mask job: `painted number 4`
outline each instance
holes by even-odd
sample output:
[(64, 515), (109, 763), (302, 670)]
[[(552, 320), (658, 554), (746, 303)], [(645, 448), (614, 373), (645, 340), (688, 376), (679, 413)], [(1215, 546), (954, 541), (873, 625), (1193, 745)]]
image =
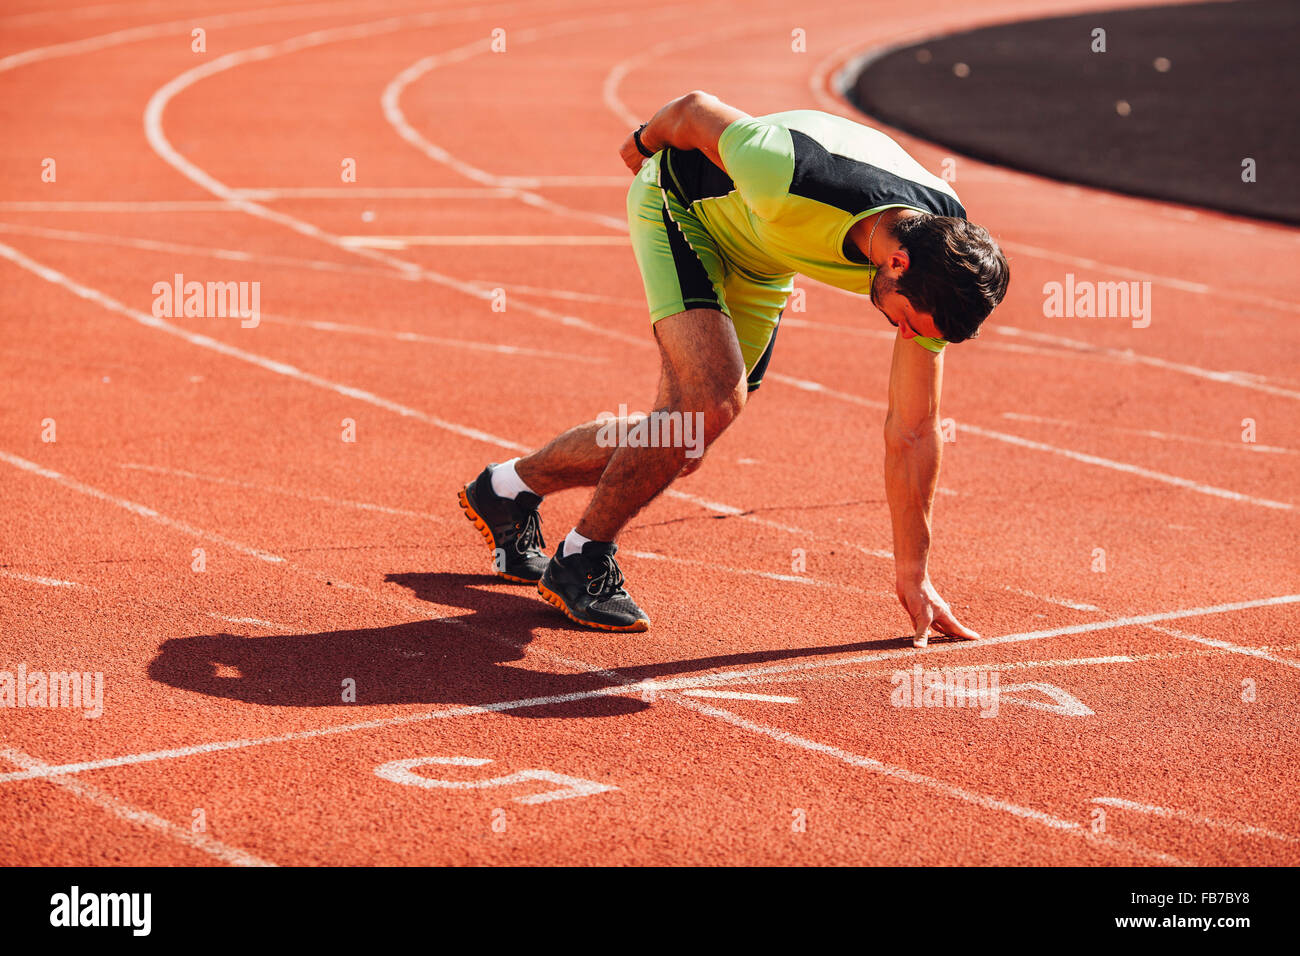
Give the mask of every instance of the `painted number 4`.
[(429, 789), (473, 790), (507, 786), (536, 781), (558, 785), (557, 789), (511, 798), (522, 804), (538, 804), (558, 800), (590, 796), (598, 793), (619, 789), (615, 786), (561, 774), (546, 770), (528, 769), (507, 775), (472, 781), (451, 781), (428, 776), (415, 772), (416, 768), (431, 764), (470, 767), (487, 765), (493, 761), (485, 758), (432, 756), (412, 758), (390, 762), (375, 768), (376, 775), (391, 782)]

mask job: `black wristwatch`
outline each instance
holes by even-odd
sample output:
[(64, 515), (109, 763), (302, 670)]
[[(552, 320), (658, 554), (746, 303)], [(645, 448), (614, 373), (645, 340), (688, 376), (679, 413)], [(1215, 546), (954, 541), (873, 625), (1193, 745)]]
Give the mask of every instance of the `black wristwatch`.
[(641, 134), (648, 124), (643, 124), (633, 132), (633, 139), (638, 150), (645, 158), (652, 158), (655, 154), (648, 150), (643, 143), (641, 138)]

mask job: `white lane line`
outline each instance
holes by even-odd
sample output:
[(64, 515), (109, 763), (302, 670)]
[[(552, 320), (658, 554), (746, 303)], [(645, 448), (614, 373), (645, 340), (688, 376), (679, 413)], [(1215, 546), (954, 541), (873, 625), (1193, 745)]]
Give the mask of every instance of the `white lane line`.
[[(188, 34), (200, 20), (206, 29), (308, 19), (338, 14), (374, 11), (374, 0), (360, 0), (360, 2), (332, 2), (296, 5), (291, 4), (225, 14), (207, 14), (176, 20), (128, 28), (90, 37), (27, 50), (0, 58), (0, 72), (47, 60), (96, 52), (116, 46), (177, 34)], [(53, 14), (61, 18), (63, 13)]]
[(1082, 428), (1104, 430), (1153, 438), (1158, 440), (1191, 443), (1251, 452), (1282, 454), (1300, 454), (1300, 450), (1240, 441), (1229, 441), (1196, 437), (1187, 435), (1173, 434), (1152, 430), (1095, 423), (1083, 422), (1011, 412), (1003, 412), (1001, 417), (1009, 420), (1071, 428)]
[[(22, 458), (0, 450), (0, 460), (22, 470), (55, 482), (71, 490), (122, 509), (187, 536), (211, 542), (239, 553), (283, 568), (294, 573), (329, 585), (335, 592), (356, 591), (405, 613), (414, 613), (418, 618), (457, 627), (465, 626), (459, 610), (447, 615), (439, 614), (429, 602), (417, 603), (396, 598), (360, 585), (353, 584), (338, 576), (293, 563), (282, 557), (171, 518), (149, 507), (91, 486)], [(285, 630), (292, 629), (253, 619), (242, 620), (218, 615), (220, 619), (238, 623), (257, 622)]]
[(137, 463), (121, 463), (119, 468), (173, 477), (177, 477), (275, 494), (335, 506), (431, 521), (443, 522), (447, 520), (445, 516), (389, 507), (377, 504), (336, 498), (274, 485), (268, 485), (220, 476), (201, 474), (183, 470)]
[[(963, 422), (958, 424), (958, 430), (1020, 447), (1054, 454), (1076, 461), (1156, 481), (1202, 494), (1276, 510), (1294, 511), (1297, 507), (1292, 503), (1272, 500), (1244, 494), (1131, 464), (1027, 439), (1020, 436)], [(825, 395), (844, 401), (876, 409), (888, 409), (886, 403), (829, 388), (819, 383), (770, 372), (766, 378), (784, 383), (803, 390)]]
[[(1133, 655), (1117, 655), (1064, 659), (1024, 660), (930, 667), (925, 670), (936, 670), (943, 674), (1065, 668), (1072, 667), (1103, 667), (1177, 659), (1199, 656), (1222, 656), (1222, 651), (1211, 649), (1159, 652)], [(834, 671), (826, 673), (805, 672), (780, 675), (746, 676), (730, 683), (740, 685), (759, 685), (885, 678), (898, 673), (898, 667), (858, 670)]]
[[(268, 629), (288, 632), (295, 629), (257, 618), (247, 617), (231, 617), (214, 612), (193, 610), (175, 605), (162, 605), (136, 600), (135, 603), (162, 608), (174, 612), (178, 610), (207, 617), (228, 623), (246, 625), (253, 625)], [(106, 593), (99, 588), (81, 583), (46, 577), (19, 573), (0, 569), (0, 576), (48, 587), (66, 588), (100, 594)]]
[[(1228, 613), (1257, 608), (1300, 603), (1300, 593), (1242, 602), (1124, 617), (1036, 631), (1016, 633), (972, 641), (947, 641), (924, 648), (905, 647), (892, 650), (866, 652), (827, 660), (817, 660), (711, 673), (692, 677), (661, 681), (643, 681), (640, 686), (656, 690), (671, 690), (679, 686), (711, 686), (770, 675), (788, 674), (890, 660), (906, 659), (982, 648), (996, 645), (1037, 641), (1049, 638), (1151, 624), (1166, 621)], [(985, 665), (973, 665), (968, 669), (978, 669)]]
[(95, 590), (89, 586), (75, 582), (42, 576), (32, 575), (0, 569), (0, 576), (48, 587), (56, 587), (85, 590)]
[(0, 243), (0, 256), (85, 299), (146, 326), (178, 337), (190, 343), (249, 363), (271, 372), (336, 393), (463, 436), (515, 451), (529, 451), (526, 446), (502, 439), (485, 432), (453, 423), (379, 396), (368, 391), (329, 380), (301, 370), (291, 365), (244, 350), (208, 336), (190, 332), (169, 322), (123, 304), (114, 299), (30, 258), (8, 245)]
[(159, 201), (136, 200), (132, 201), (0, 201), (0, 211), (81, 212), (121, 212), (126, 213), (238, 211), (238, 207), (224, 200), (205, 200)]
[[(1215, 370), (1141, 354), (1129, 349), (1116, 349), (1067, 338), (1010, 327), (1000, 321), (991, 325), (993, 333), (1006, 337), (1044, 343), (1040, 345), (1026, 345), (1019, 341), (980, 340), (979, 347), (1024, 354), (1045, 355), (1059, 359), (1065, 357), (1130, 365), (1139, 364), (1289, 398), (1300, 398), (1300, 392), (1273, 385), (1265, 377), (1252, 373)], [(896, 332), (787, 317), (782, 319), (783, 325), (826, 333), (846, 334), (860, 337), (894, 341)], [(822, 283), (815, 283), (816, 287), (828, 290), (861, 303), (864, 298), (859, 294)]]
[(410, 343), (423, 344), (519, 357), (556, 359), (583, 364), (605, 364), (609, 360), (604, 357), (561, 352), (525, 347), (434, 336), (408, 331), (401, 331), (320, 320), (303, 320), (262, 313), (259, 321), (312, 329), (316, 331), (366, 336)]
[(453, 199), (512, 198), (513, 190), (497, 187), (368, 187), (353, 185), (336, 187), (280, 187), (240, 188), (233, 191), (237, 198), (258, 201), (270, 201), (288, 199)]
[[(492, 290), (423, 267), (380, 250), (343, 245), (339, 237), (307, 221), (239, 196), (239, 191), (221, 182), (178, 152), (168, 140), (162, 122), (167, 106), (179, 93), (203, 79), (243, 65), (334, 42), (362, 39), (415, 26), (428, 25), (454, 18), (443, 14), (420, 14), (318, 31), (277, 43), (268, 44), (220, 56), (187, 70), (159, 88), (148, 101), (143, 118), (146, 138), (154, 152), (177, 171), (212, 195), (235, 203), (249, 215), (279, 225), (298, 234), (391, 268), (408, 279), (427, 281), (483, 301), (492, 300)], [(607, 323), (594, 323), (524, 302), (515, 303), (516, 310), (593, 334), (653, 349), (647, 336), (632, 336), (609, 327)], [(460, 19), (482, 16), (487, 9), (500, 14), (527, 7), (521, 4), (464, 12)]]
[(674, 557), (646, 551), (627, 549), (619, 552), (635, 558), (708, 569), (715, 572), (758, 577), (782, 583), (788, 583), (820, 588), (841, 590), (846, 592), (878, 597), (895, 597), (892, 593), (881, 591), (873, 591), (855, 586), (826, 581), (801, 575), (789, 574), (746, 568), (739, 568), (721, 565), (713, 562)]
[(109, 503), (180, 533), (212, 542), (263, 562), (281, 564), (285, 562), (284, 557), (228, 539), (223, 536), (196, 528), (186, 523), (166, 516), (147, 506), (118, 497), (90, 486), (33, 462), (0, 450), (0, 460), (24, 471), (46, 478), (77, 492)]
[(57, 769), (23, 752), (10, 747), (0, 747), (0, 757), (28, 771), (41, 771), (40, 778), (125, 821), (160, 833), (179, 843), (208, 854), (230, 865), (247, 866), (271, 866), (275, 865), (244, 851), (221, 842), (205, 833), (195, 833), (187, 826), (180, 826), (153, 813), (134, 806), (87, 782), (59, 774)]
[[(416, 714), (398, 715), (255, 738), (241, 738), (58, 765), (45, 770), (29, 770), (0, 773), (0, 783), (31, 778), (49, 773), (72, 774), (102, 768), (152, 762), (363, 731), (389, 728), (431, 721), (551, 706), (607, 696), (665, 693), (665, 699), (673, 699), (673, 692), (712, 688), (738, 683), (776, 683), (808, 678), (807, 672), (902, 658), (932, 656), (939, 652), (1057, 636), (1059, 631), (1080, 632), (1071, 628), (1009, 635), (978, 641), (933, 645), (926, 649), (906, 648), (812, 661), (709, 673), (665, 680), (631, 680), (619, 674), (541, 650), (540, 656), (609, 680), (611, 685), (590, 690), (472, 705), (459, 705)], [(1233, 604), (1148, 615), (1140, 619), (1126, 618), (1081, 626), (1081, 630), (1103, 630), (1147, 621), (1153, 617), (1164, 619), (1217, 614), (1248, 608), (1300, 602), (1300, 594)], [(1041, 666), (1079, 666), (1134, 662), (1180, 655), (1166, 652), (1154, 655), (1126, 655), (1058, 661), (955, 665), (945, 670), (962, 671)], [(518, 650), (524, 648), (489, 633), (490, 637)], [(379, 599), (387, 597), (358, 587)], [(475, 629), (470, 623), (446, 620)], [(892, 670), (866, 673), (892, 674)]]
[(1094, 833), (1080, 822), (1064, 819), (1048, 813), (955, 785), (942, 780), (899, 767), (828, 744), (818, 742), (782, 729), (753, 721), (731, 712), (678, 695), (678, 700), (685, 706), (753, 733), (789, 746), (830, 757), (846, 764), (887, 777), (900, 780), (985, 809), (1000, 811), (1097, 845), (1158, 860), (1168, 865), (1187, 865), (1185, 861), (1173, 855), (1151, 850), (1132, 842)]
[(1202, 494), (1242, 503), (1250, 504), (1274, 510), (1293, 511), (1297, 507), (1293, 504), (1249, 495), (1173, 475), (1095, 455), (1076, 451), (965, 423), (957, 425), (960, 430), (1016, 446), (1050, 453), (1083, 463), (1113, 470), (1159, 482)]
[[(397, 271), (389, 266), (375, 266), (256, 253), (239, 250), (181, 244), (173, 242), (0, 222), (0, 232), (66, 241), (106, 245), (279, 267), (367, 276), (408, 283), (419, 280), (419, 276)], [(466, 286), (475, 288), (480, 295), (489, 297), (494, 289), (503, 288), (509, 293), (520, 293), (573, 301), (617, 305), (630, 308), (641, 308), (643, 301), (565, 290), (549, 289), (517, 284), (508, 281), (468, 280)], [(601, 362), (605, 359), (524, 349), (528, 354), (564, 356), (574, 360)], [(423, 337), (419, 340), (440, 344), (459, 345), (461, 340)], [(338, 330), (353, 330), (363, 328), (321, 322), (312, 327), (334, 325)], [(381, 330), (371, 329), (372, 334), (383, 334)], [(504, 351), (512, 346), (494, 346)], [(408, 336), (414, 333), (392, 333), (401, 336)]]
[(1101, 608), (1092, 604), (1053, 597), (1040, 595), (1034, 592), (1004, 584), (1003, 590), (1031, 598), (1040, 602), (1053, 604), (1076, 610), (1095, 612), (1102, 612)]
[(776, 695), (701, 689), (689, 689), (681, 692), (685, 696), (704, 698), (733, 699), (737, 700), (774, 703), (799, 703), (800, 698), (796, 697)]
[(1222, 288), (1206, 284), (1134, 269), (1085, 257), (1071, 255), (1015, 241), (1002, 241), (1001, 246), (1008, 253), (1033, 257), (1061, 263), (1081, 269), (1088, 269), (1120, 275), (1129, 280), (1143, 280), (1190, 293), (1229, 299), (1238, 307), (1245, 304), (1262, 309), (1292, 313), (1300, 313), (1300, 304), (1267, 296), (1263, 296), (1241, 289), (1239, 283)]
[(409, 282), (415, 281), (418, 277), (403, 274), (390, 268), (274, 255), (213, 247), (195, 246), (165, 241), (59, 229), (0, 222), (0, 233), (22, 235), (66, 241), (105, 245), (263, 265), (378, 277)]
[(1272, 385), (1259, 376), (1247, 372), (1213, 370), (1135, 352), (1096, 345), (1083, 341), (1020, 329), (998, 323), (991, 326), (996, 334), (1039, 342), (1087, 355), (1100, 356), (1125, 364), (1138, 364), (1180, 373), (1215, 382), (1237, 386), (1292, 399), (1300, 399), (1300, 392)]
[(634, 299), (591, 293), (579, 292), (568, 290), (537, 287), (505, 281), (481, 280), (468, 280), (483, 289), (502, 288), (511, 293), (519, 293), (547, 298), (553, 298), (571, 301), (614, 305), (622, 307), (640, 309), (645, 307), (644, 299)]
[(1183, 820), (1210, 828), (1226, 830), (1237, 835), (1266, 838), (1289, 843), (1300, 843), (1300, 837), (1251, 824), (1238, 821), (1210, 818), (1182, 810), (1144, 804), (1126, 799), (1111, 797), (1099, 797), (1091, 799), (1093, 803), (1124, 809), (1147, 815), (1165, 818)]
[(1281, 657), (1270, 653), (1264, 649), (1234, 644), (1226, 641), (1209, 638), (1179, 630), (1152, 625), (1151, 629), (1164, 634), (1232, 653), (1258, 658), (1295, 669), (1300, 669), (1300, 659)]
[[(491, 51), (490, 41), (486, 37), (469, 44), (427, 56), (411, 64), (397, 74), (384, 88), (380, 101), (383, 116), (403, 140), (431, 161), (444, 165), (474, 182), (499, 188), (506, 185), (506, 180), (460, 159), (424, 136), (407, 119), (400, 102), (406, 89), (432, 71), (448, 64), (462, 62)], [(559, 204), (529, 189), (537, 184), (524, 177), (512, 177), (508, 181), (512, 187), (511, 197), (522, 203), (560, 216), (588, 221), (626, 233), (627, 223), (620, 219)], [(527, 43), (548, 36), (577, 31), (603, 24), (617, 25), (632, 22), (625, 12), (613, 16), (580, 18), (551, 25), (545, 28), (513, 31), (512, 42)], [(681, 7), (648, 12), (651, 21), (675, 15)]]
[(630, 238), (623, 236), (540, 234), (532, 235), (503, 235), (344, 235), (339, 237), (341, 243), (349, 248), (364, 248), (402, 250), (411, 247), (436, 246), (491, 246), (502, 247), (527, 246), (630, 246)]

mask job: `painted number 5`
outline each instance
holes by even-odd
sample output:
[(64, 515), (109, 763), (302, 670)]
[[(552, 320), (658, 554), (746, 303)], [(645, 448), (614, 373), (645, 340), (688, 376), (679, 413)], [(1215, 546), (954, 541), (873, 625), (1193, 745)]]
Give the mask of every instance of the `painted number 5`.
[(430, 764), (460, 766), (483, 766), (491, 763), (491, 759), (453, 756), (449, 757), (432, 756), (412, 758), (390, 762), (375, 768), (376, 775), (391, 782), (429, 789), (455, 789), (459, 790), (482, 789), (539, 781), (559, 785), (559, 789), (511, 798), (522, 804), (538, 804), (557, 800), (589, 796), (618, 788), (612, 785), (569, 776), (546, 770), (526, 769), (509, 775), (473, 781), (450, 781), (427, 776), (414, 772), (415, 768)]

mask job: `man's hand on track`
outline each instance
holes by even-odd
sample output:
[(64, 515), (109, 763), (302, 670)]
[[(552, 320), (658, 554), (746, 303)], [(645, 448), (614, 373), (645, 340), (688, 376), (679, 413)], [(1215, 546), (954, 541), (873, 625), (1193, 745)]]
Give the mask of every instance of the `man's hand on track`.
[(913, 647), (923, 648), (927, 646), (930, 632), (967, 640), (979, 640), (980, 634), (960, 624), (927, 576), (918, 583), (912, 584), (900, 582), (896, 585), (897, 596), (912, 622), (914, 628)]

